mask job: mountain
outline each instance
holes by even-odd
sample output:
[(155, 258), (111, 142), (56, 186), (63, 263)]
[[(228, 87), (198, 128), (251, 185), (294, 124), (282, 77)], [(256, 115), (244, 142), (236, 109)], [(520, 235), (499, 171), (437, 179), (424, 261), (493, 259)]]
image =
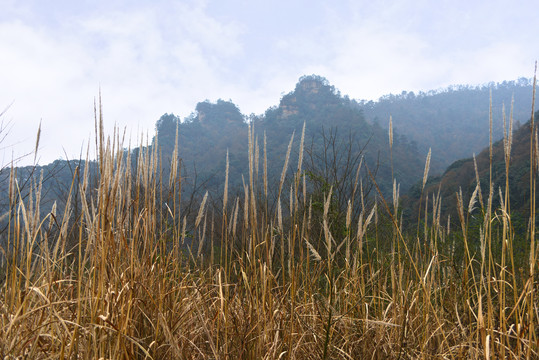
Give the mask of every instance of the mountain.
[(483, 147), (488, 146), (489, 138), (489, 100), (492, 93), (493, 133), (494, 139), (500, 139), (503, 135), (503, 105), (508, 119), (512, 101), (514, 97), (513, 117), (517, 126), (529, 118), (531, 106), (532, 82), (528, 79), (522, 78), (516, 81), (507, 81), (479, 86), (453, 86), (442, 90), (416, 93), (403, 91), (400, 95), (389, 95), (382, 97), (377, 101), (359, 101), (358, 106), (363, 112), (368, 122), (380, 122), (385, 127), (392, 115), (394, 128), (417, 144), (420, 152), (424, 155), (432, 147), (431, 174), (440, 174), (453, 162), (459, 159), (471, 157), (475, 153), (479, 153)]
[[(278, 106), (270, 108), (262, 115), (249, 118), (254, 128), (260, 161), (262, 164), (264, 133), (266, 137), (268, 172), (270, 183), (278, 182), (281, 173), (290, 138), (295, 132), (294, 153), (293, 158), (296, 162), (302, 127), (306, 125), (305, 142), (306, 165), (321, 167), (325, 141), (333, 140), (333, 145), (343, 149), (349, 145), (349, 155), (364, 156), (365, 163), (371, 171), (378, 174), (379, 185), (386, 191), (392, 187), (388, 132), (377, 124), (370, 124), (365, 120), (361, 111), (348, 98), (343, 96), (321, 76), (303, 76), (293, 91), (283, 96)], [(195, 179), (216, 194), (223, 190), (227, 150), (229, 155), (229, 181), (232, 186), (239, 187), (248, 175), (248, 126), (246, 118), (235, 104), (229, 101), (219, 100), (215, 103), (207, 101), (198, 104), (194, 113), (183, 121), (173, 114), (164, 114), (156, 124), (157, 140), (163, 154), (172, 154), (177, 126), (179, 137), (179, 153), (182, 160), (187, 180), (193, 183)], [(394, 139), (395, 175), (399, 180), (403, 189), (407, 189), (418, 180), (418, 173), (422, 171), (422, 162), (415, 147), (396, 133)], [(162, 157), (164, 165), (169, 162), (169, 158)]]
[[(509, 203), (511, 214), (511, 225), (516, 234), (522, 234), (526, 232), (530, 211), (530, 129), (531, 124), (529, 121), (513, 131), (510, 151), (509, 172)], [(426, 196), (429, 196), (432, 203), (432, 196), (440, 194), (442, 200), (441, 215), (441, 223), (446, 223), (449, 216), (454, 226), (460, 226), (457, 210), (457, 193), (461, 190), (464, 206), (464, 212), (468, 211), (469, 201), (477, 186), (477, 179), (473, 158), (467, 158), (456, 161), (447, 168), (443, 175), (431, 178), (427, 183), (423, 192), (422, 208)], [(477, 170), (481, 192), (476, 198), (477, 201), (472, 211), (469, 211), (473, 226), (480, 226), (482, 210), (481, 199), (485, 208), (490, 189), (490, 150), (487, 146), (476, 156)], [(500, 192), (505, 197), (506, 187), (506, 170), (504, 144), (503, 138), (492, 145), (492, 158), (493, 212), (500, 208)], [(404, 201), (404, 207), (410, 223), (417, 224), (418, 205), (421, 194), (421, 184), (415, 184), (407, 195)], [(535, 119), (539, 119), (539, 111), (534, 114)]]
[(196, 112), (182, 122), (179, 117), (172, 114), (164, 114), (156, 124), (157, 141), (162, 155), (163, 164), (170, 165), (170, 157), (175, 147), (176, 130), (178, 130), (178, 152), (182, 162), (182, 175), (185, 182), (184, 192), (188, 194), (197, 190), (207, 189), (216, 194), (222, 191), (225, 179), (226, 157), (227, 149), (229, 153), (230, 175), (231, 181), (236, 185), (241, 184), (241, 174), (245, 172), (248, 151), (247, 142), (247, 134), (248, 126), (238, 107), (230, 101), (218, 100), (215, 104), (208, 101), (197, 103)]
[[(233, 101), (200, 102), (191, 115), (183, 119), (176, 115), (165, 113), (156, 123), (156, 136), (147, 146), (159, 148), (163, 184), (168, 184), (168, 173), (177, 132), (182, 175), (182, 200), (189, 199), (192, 205), (209, 190), (210, 200), (218, 201), (224, 188), (227, 150), (229, 159), (229, 191), (243, 195), (243, 184), (249, 182), (248, 138), (249, 124), (253, 130), (253, 149), (259, 160), (254, 175), (258, 177), (258, 191), (262, 183), (264, 148), (265, 143), (270, 192), (274, 199), (280, 179), (290, 138), (294, 134), (285, 187), (289, 189), (292, 173), (297, 167), (301, 134), (305, 123), (305, 141), (303, 157), (303, 175), (311, 193), (326, 194), (331, 187), (339, 198), (338, 203), (341, 210), (354, 190), (356, 179), (365, 190), (364, 197), (377, 191), (372, 187), (370, 171), (384, 195), (391, 196), (394, 177), (403, 194), (422, 178), (427, 146), (432, 146), (431, 175), (451, 159), (474, 150), (488, 137), (488, 89), (492, 87), (493, 105), (506, 100), (510, 91), (515, 94), (514, 119), (524, 119), (520, 98), (528, 98), (530, 93), (520, 94), (530, 86), (526, 79), (515, 82), (506, 82), (488, 87), (456, 87), (444, 91), (415, 94), (405, 93), (398, 96), (389, 95), (376, 102), (355, 101), (343, 95), (322, 76), (312, 75), (301, 77), (293, 90), (283, 96), (278, 104), (259, 115), (245, 116)], [(59, 160), (50, 165), (18, 169), (19, 184), (24, 184), (30, 175), (44, 172), (43, 203), (52, 205), (56, 200), (60, 210), (70, 187), (76, 164), (82, 170), (86, 163)], [(387, 124), (389, 114), (393, 114), (394, 126), (392, 151), (390, 152)], [(9, 182), (9, 169), (4, 169), (0, 180), (2, 188), (6, 189)], [(134, 162), (142, 148), (134, 148), (131, 158)], [(94, 161), (89, 161), (91, 171), (97, 171)], [(360, 176), (356, 177), (358, 165), (362, 164)], [(22, 187), (21, 196), (29, 196)], [(486, 131), (481, 123), (487, 121)], [(494, 111), (501, 113), (500, 108), (494, 107)], [(0, 202), (7, 203), (5, 195)], [(500, 131), (497, 124), (495, 135)]]
[[(220, 100), (214, 103), (207, 101), (198, 103), (194, 112), (183, 120), (177, 115), (165, 113), (156, 123), (156, 136), (150, 143), (131, 150), (132, 174), (136, 174), (135, 161), (141, 151), (157, 147), (160, 158), (158, 166), (164, 188), (168, 185), (170, 165), (178, 134), (178, 152), (181, 159), (182, 200), (194, 208), (205, 192), (209, 191), (210, 201), (218, 203), (224, 188), (227, 151), (229, 160), (229, 193), (243, 195), (243, 184), (249, 184), (249, 144), (248, 137), (249, 123), (253, 129), (253, 151), (258, 154), (258, 158), (255, 181), (260, 192), (262, 184), (265, 137), (269, 188), (268, 193), (274, 201), (284, 164), (290, 137), (295, 134), (285, 182), (285, 194), (289, 188), (291, 177), (297, 166), (300, 138), (305, 124), (305, 136), (303, 173), (312, 192), (327, 193), (332, 186), (333, 193), (339, 195), (340, 207), (346, 206), (352, 181), (356, 179), (357, 167), (362, 163), (359, 186), (372, 182), (367, 169), (372, 173), (384, 193), (389, 194), (392, 187), (388, 131), (377, 124), (372, 124), (366, 121), (356, 102), (344, 97), (323, 77), (313, 75), (302, 77), (294, 89), (283, 97), (278, 105), (270, 108), (263, 115), (247, 117), (241, 113), (239, 107), (230, 101)], [(46, 213), (56, 201), (58, 210), (63, 210), (77, 164), (81, 173), (85, 166), (90, 166), (91, 172), (98, 172), (98, 167), (93, 160), (88, 163), (58, 160), (49, 165), (16, 169), (19, 184), (26, 184), (31, 176), (44, 172), (42, 203), (48, 207), (40, 209)], [(423, 165), (416, 148), (403, 137), (395, 132), (393, 141), (394, 173), (404, 191), (417, 181)], [(2, 188), (7, 189), (9, 184), (9, 169), (4, 169), (0, 180)], [(9, 202), (6, 191), (0, 201), (6, 207)], [(28, 196), (29, 185), (21, 188), (21, 196)]]
[[(258, 117), (254, 123), (259, 135), (266, 133), (268, 148), (272, 151), (271, 158), (276, 160), (285, 153), (288, 142), (286, 136), (295, 132), (296, 138), (300, 137), (303, 125), (306, 124), (305, 143), (307, 167), (317, 171), (333, 166), (337, 171), (346, 171), (352, 169), (342, 169), (351, 166), (350, 156), (359, 154), (365, 159), (364, 163), (372, 172), (377, 174), (376, 179), (383, 192), (388, 194), (392, 187), (392, 176), (388, 130), (383, 128), (379, 124), (367, 122), (361, 110), (357, 108), (357, 103), (346, 96), (341, 96), (340, 92), (323, 77), (312, 75), (301, 77), (293, 91), (283, 96), (278, 106), (268, 109), (263, 116)], [(396, 131), (393, 137), (393, 153), (394, 175), (405, 191), (421, 176), (423, 160), (419, 154), (416, 147)], [(332, 186), (339, 181), (338, 173), (332, 176)], [(364, 172), (364, 180), (369, 181), (369, 175)], [(277, 166), (278, 161), (271, 161)], [(326, 173), (325, 178), (332, 174)]]
[[(93, 161), (88, 162), (78, 159), (69, 161), (63, 160), (57, 160), (47, 165), (42, 166), (38, 165), (11, 168), (7, 167), (0, 169), (0, 210), (2, 216), (0, 222), (0, 236), (7, 226), (7, 215), (16, 198), (21, 196), (25, 201), (40, 198), (40, 209), (27, 208), (29, 214), (39, 213), (42, 217), (54, 210), (61, 219), (64, 213), (67, 201), (71, 201), (72, 207), (69, 216), (77, 218), (82, 213), (78, 201), (82, 175), (87, 167), (90, 175), (89, 188), (95, 188), (95, 175), (98, 165)], [(68, 195), (71, 188), (73, 196), (70, 200)], [(10, 181), (13, 185), (10, 190)]]

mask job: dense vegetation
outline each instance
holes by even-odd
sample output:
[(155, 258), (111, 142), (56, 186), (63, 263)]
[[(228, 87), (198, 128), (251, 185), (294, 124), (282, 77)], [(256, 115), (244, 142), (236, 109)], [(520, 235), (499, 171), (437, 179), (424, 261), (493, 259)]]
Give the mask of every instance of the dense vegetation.
[(480, 86), (453, 86), (442, 90), (417, 93), (403, 91), (401, 95), (387, 95), (376, 101), (360, 101), (359, 106), (368, 121), (386, 125), (391, 114), (397, 131), (417, 144), (420, 153), (425, 154), (432, 147), (431, 171), (435, 174), (441, 174), (445, 168), (458, 159), (471, 157), (473, 153), (478, 153), (489, 144), (489, 99), (492, 95), (492, 111), (494, 115), (493, 132), (494, 139), (499, 139), (503, 136), (502, 119), (502, 108), (509, 110), (513, 100), (513, 115), (516, 129), (529, 118), (531, 106), (532, 81), (524, 78), (514, 81), (505, 81), (501, 83), (492, 83)]
[[(292, 134), (295, 133), (295, 144), (299, 141), (303, 126), (306, 125), (305, 139), (310, 162), (313, 171), (322, 165), (318, 158), (328, 154), (329, 146), (350, 146), (346, 153), (359, 154), (365, 158), (365, 163), (373, 173), (378, 173), (379, 184), (386, 195), (391, 191), (391, 164), (388, 151), (389, 143), (387, 131), (378, 125), (366, 122), (356, 103), (341, 95), (326, 79), (315, 75), (302, 77), (294, 90), (283, 97), (279, 105), (269, 109), (261, 116), (251, 116), (248, 120), (255, 132), (255, 141), (260, 147), (261, 153), (265, 138), (267, 155), (268, 175), (272, 181), (278, 179), (282, 165), (279, 161), (286, 152)], [(247, 138), (248, 124), (237, 106), (228, 101), (219, 100), (215, 104), (205, 101), (197, 105), (196, 112), (182, 122), (177, 116), (166, 114), (156, 123), (158, 143), (163, 154), (171, 154), (174, 147), (174, 137), (178, 126), (179, 148), (186, 176), (194, 181), (195, 173), (198, 180), (215, 195), (221, 192), (224, 179), (225, 154), (228, 150), (231, 187), (242, 188), (241, 176), (248, 174), (247, 159), (248, 147)], [(416, 148), (396, 132), (394, 137), (395, 171), (399, 177), (403, 191), (419, 180), (423, 165)]]
[[(287, 150), (291, 135), (295, 133), (292, 151), (297, 148), (304, 123), (306, 127), (305, 133), (306, 171), (311, 180), (319, 179), (312, 186), (320, 189), (333, 185), (346, 199), (345, 190), (355, 178), (355, 170), (363, 160), (362, 176), (365, 183), (371, 180), (366, 169), (370, 169), (384, 196), (391, 196), (394, 176), (398, 181), (401, 193), (406, 193), (411, 186), (421, 180), (423, 166), (429, 147), (433, 147), (429, 173), (441, 174), (452, 161), (477, 153), (488, 144), (489, 91), (492, 90), (494, 117), (500, 117), (502, 104), (511, 104), (511, 95), (515, 95), (513, 114), (515, 129), (529, 117), (531, 86), (527, 79), (475, 87), (457, 86), (442, 90), (416, 94), (404, 92), (400, 95), (387, 95), (376, 101), (356, 101), (342, 95), (321, 76), (312, 75), (301, 78), (293, 91), (283, 96), (279, 104), (270, 108), (262, 115), (245, 116), (233, 102), (220, 100), (214, 103), (207, 101), (199, 103), (191, 115), (183, 119), (173, 114), (164, 114), (156, 123), (156, 136), (151, 140), (143, 139), (136, 143), (131, 158), (136, 160), (139, 149), (158, 145), (162, 172), (167, 177), (177, 130), (179, 151), (181, 159), (182, 195), (186, 203), (186, 211), (192, 212), (195, 204), (208, 190), (210, 202), (218, 202), (222, 197), (226, 153), (229, 157), (230, 192), (244, 192), (242, 177), (248, 174), (248, 146), (247, 137), (249, 122), (254, 128), (256, 142), (262, 156), (265, 138), (268, 176), (270, 183), (278, 182), (282, 168), (280, 161)], [(58, 211), (63, 211), (76, 166), (82, 172), (86, 163), (84, 159), (56, 160), (48, 165), (16, 168), (22, 197), (28, 197), (28, 179), (43, 172), (43, 190), (41, 195), (42, 215), (47, 215), (55, 202)], [(10, 168), (0, 169), (0, 187), (7, 188), (10, 176)], [(388, 150), (389, 144), (388, 130), (390, 114), (394, 123), (392, 155)], [(493, 122), (493, 136), (496, 140), (502, 136), (502, 120)], [(7, 212), (7, 195), (4, 191), (0, 196), (0, 211)], [(264, 166), (260, 162), (257, 174), (262, 175)], [(95, 166), (94, 161), (88, 161), (89, 166)]]
[[(342, 170), (355, 165), (346, 163), (343, 158), (352, 155), (358, 155), (364, 158), (364, 165), (374, 173), (382, 192), (387, 195), (392, 192), (392, 167), (389, 146), (388, 131), (377, 124), (371, 124), (366, 121), (362, 113), (349, 98), (343, 96), (323, 78), (313, 75), (301, 78), (294, 91), (284, 95), (278, 107), (268, 109), (264, 116), (256, 119), (255, 126), (261, 136), (264, 130), (268, 140), (268, 149), (272, 149), (268, 156), (269, 162), (276, 165), (280, 155), (286, 151), (287, 141), (283, 141), (283, 134), (300, 133), (304, 124), (306, 124), (306, 149), (309, 166), (307, 170), (319, 175), (328, 163)], [(394, 173), (399, 179), (401, 188), (405, 191), (413, 184), (420, 180), (424, 161), (414, 145), (410, 143), (397, 132), (393, 134), (393, 155)], [(334, 185), (338, 178), (343, 178), (337, 174), (330, 185)]]
[[(515, 249), (523, 249), (529, 240), (527, 234), (529, 229), (530, 197), (530, 145), (531, 137), (536, 135), (530, 129), (531, 125), (530, 121), (517, 129), (513, 129), (512, 119), (506, 119), (504, 139), (497, 141), (484, 149), (476, 156), (456, 161), (447, 168), (443, 175), (432, 177), (427, 183), (422, 193), (420, 183), (413, 187), (405, 199), (404, 204), (406, 218), (408, 223), (416, 223), (418, 214), (423, 216), (421, 221), (426, 222), (425, 214), (431, 216), (432, 208), (426, 212), (421, 213), (418, 208), (420, 202), (429, 199), (431, 207), (434, 200), (438, 197), (444, 201), (440, 206), (440, 221), (455, 229), (459, 229), (458, 198), (469, 199), (475, 197), (476, 203), (468, 206), (469, 222), (470, 230), (478, 237), (487, 205), (486, 200), (481, 194), (489, 194), (491, 183), (493, 192), (491, 208), (502, 208), (503, 202), (511, 212), (511, 235), (517, 245)], [(498, 230), (503, 224), (496, 220), (492, 226)], [(480, 243), (476, 241), (473, 245), (479, 252)], [(498, 253), (501, 251), (500, 244), (493, 250)], [(536, 112), (534, 118), (539, 119), (539, 112)], [(521, 261), (522, 256), (516, 258)]]
[[(45, 196), (39, 169), (11, 169), (5, 181), (5, 223), (0, 250), (0, 356), (17, 358), (212, 359), (222, 358), (255, 359), (416, 359), (537, 358), (539, 314), (535, 198), (539, 151), (533, 117), (530, 124), (527, 154), (514, 147), (515, 165), (525, 156), (528, 160), (528, 174), (520, 174), (521, 166), (511, 168), (510, 136), (488, 156), (488, 182), (483, 164), (479, 173), (481, 184), (470, 196), (459, 194), (456, 206), (459, 228), (448, 227), (441, 217), (443, 200), (427, 181), (429, 162), (418, 171), (415, 163), (400, 163), (410, 143), (365, 122), (359, 111), (321, 78), (307, 77), (275, 107), (246, 125), (237, 107), (230, 102), (200, 103), (194, 115), (180, 125), (175, 115), (164, 115), (157, 125), (157, 138), (129, 152), (117, 134), (107, 141), (100, 116), (96, 116), (98, 158), (61, 171), (72, 174), (61, 212), (56, 205), (43, 215), (41, 203)], [(428, 214), (428, 220), (408, 224), (397, 184), (409, 165), (422, 183), (411, 190), (419, 193), (417, 210)], [(514, 215), (508, 196), (527, 181), (529, 210)], [(331, 115), (338, 126), (352, 118), (365, 133), (340, 135), (341, 128), (325, 127), (324, 119)], [(512, 219), (526, 218), (525, 242), (516, 240)], [(208, 167), (191, 171), (181, 151), (194, 162), (199, 157)], [(270, 137), (288, 135), (296, 131), (292, 140), (280, 141)], [(498, 171), (499, 152), (503, 152), (503, 170)], [(220, 191), (211, 199), (205, 189)], [(244, 133), (240, 143), (231, 135)], [(504, 202), (494, 199), (501, 190)], [(457, 162), (447, 173), (461, 167)]]

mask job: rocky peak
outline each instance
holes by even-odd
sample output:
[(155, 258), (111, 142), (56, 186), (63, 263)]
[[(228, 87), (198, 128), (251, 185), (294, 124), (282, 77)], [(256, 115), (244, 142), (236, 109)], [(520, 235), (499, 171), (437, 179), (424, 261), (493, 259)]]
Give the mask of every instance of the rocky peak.
[(203, 102), (199, 102), (196, 107), (198, 121), (204, 124), (223, 124), (230, 123), (228, 124), (236, 123), (241, 124), (244, 120), (243, 116), (237, 106), (230, 101), (226, 101), (219, 99), (215, 104), (207, 100)]

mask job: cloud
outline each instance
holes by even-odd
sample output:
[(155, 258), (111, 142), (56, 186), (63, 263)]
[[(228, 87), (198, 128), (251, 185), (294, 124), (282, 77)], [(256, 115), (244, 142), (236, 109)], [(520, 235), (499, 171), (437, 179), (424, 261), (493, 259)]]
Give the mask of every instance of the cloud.
[(0, 36), (0, 68), (4, 85), (0, 91), (0, 98), (8, 104), (14, 98), (15, 102), (6, 115), (13, 121), (9, 145), (18, 144), (7, 151), (16, 151), (16, 157), (33, 146), (34, 134), (41, 119), (43, 128), (41, 155), (42, 162), (47, 162), (63, 155), (63, 147), (68, 151), (68, 156), (78, 156), (81, 144), (88, 139), (93, 129), (93, 102), (101, 87), (106, 123), (110, 132), (114, 124), (134, 130), (153, 131), (154, 124), (161, 114), (174, 111), (185, 116), (195, 107), (196, 102), (219, 95), (223, 86), (220, 71), (226, 61), (242, 51), (238, 38), (241, 31), (236, 25), (220, 23), (205, 15), (203, 4), (187, 5), (182, 4), (163, 8), (142, 7), (68, 18), (60, 28), (18, 20), (0, 22), (0, 34), (11, 34)]
[(36, 0), (30, 0), (24, 3), (8, 0), (0, 17), (0, 77), (3, 82), (0, 92), (0, 108), (16, 100), (3, 119), (13, 122), (8, 144), (18, 144), (8, 149), (4, 159), (13, 153), (22, 154), (32, 148), (37, 127), (41, 119), (43, 128), (41, 162), (45, 163), (62, 156), (64, 147), (70, 157), (78, 156), (83, 142), (87, 143), (93, 130), (93, 102), (101, 88), (105, 122), (110, 133), (114, 123), (135, 135), (141, 131), (153, 131), (155, 121), (165, 112), (187, 117), (198, 101), (224, 99), (234, 101), (244, 113), (260, 113), (278, 102), (282, 93), (291, 91), (301, 75), (314, 73), (324, 76), (343, 93), (353, 98), (372, 99), (391, 92), (427, 90), (455, 84), (508, 80), (531, 75), (534, 60), (539, 57), (532, 25), (535, 21), (530, 3), (525, 1), (508, 6), (502, 1), (493, 0), (486, 6), (480, 2), (409, 0), (375, 2), (359, 1), (338, 2), (330, 6), (321, 1), (293, 3), (281, 2), (269, 3), (233, 0), (229, 2), (201, 1), (86, 1), (75, 2), (58, 0), (55, 6)]
[[(316, 36), (304, 38), (300, 36), (289, 38), (281, 42), (281, 49), (299, 60), (303, 73), (318, 73), (324, 75), (343, 93), (355, 98), (374, 99), (389, 93), (399, 93), (404, 90), (413, 91), (436, 89), (454, 84), (478, 84), (494, 81), (509, 80), (524, 76), (530, 77), (533, 70), (533, 60), (539, 56), (536, 47), (528, 45), (534, 42), (530, 31), (522, 28), (522, 23), (533, 23), (532, 16), (521, 7), (507, 10), (497, 0), (490, 6), (465, 5), (459, 2), (396, 1), (392, 2), (350, 2), (347, 8), (330, 12), (314, 31)], [(504, 25), (509, 22), (519, 22), (515, 27)]]

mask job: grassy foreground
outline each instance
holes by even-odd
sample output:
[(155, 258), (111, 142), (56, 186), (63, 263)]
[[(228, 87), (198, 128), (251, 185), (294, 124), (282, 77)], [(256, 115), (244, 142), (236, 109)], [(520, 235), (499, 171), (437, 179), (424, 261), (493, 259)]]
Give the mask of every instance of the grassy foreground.
[[(537, 136), (532, 118), (530, 161), (531, 199), (527, 259), (514, 259), (509, 194), (502, 188), (503, 203), (494, 205), (492, 183), (489, 195), (476, 191), (470, 200), (459, 197), (459, 232), (440, 220), (441, 198), (424, 193), (417, 234), (403, 236), (397, 185), (392, 200), (373, 203), (363, 199), (360, 185), (350, 194), (351, 204), (363, 204), (356, 217), (351, 205), (341, 214), (342, 224), (338, 229), (332, 210), (333, 188), (323, 194), (318, 217), (302, 171), (303, 135), (300, 141), (296, 171), (288, 175), (292, 140), (285, 159), (280, 183), (273, 188), (277, 201), (271, 201), (263, 148), (261, 157), (252, 130), (249, 137), (249, 173), (241, 196), (230, 199), (226, 182), (219, 210), (211, 209), (205, 196), (195, 217), (184, 216), (180, 210), (182, 181), (176, 149), (167, 179), (163, 178), (156, 148), (140, 152), (134, 161), (124, 150), (119, 134), (106, 142), (99, 119), (97, 139), (99, 174), (89, 174), (89, 167), (78, 177), (79, 195), (71, 191), (65, 212), (40, 218), (40, 184), (37, 178), (30, 195), (21, 202), (14, 175), (10, 184), (9, 226), (3, 238), (0, 299), (0, 355), (5, 358), (128, 359), (447, 359), (539, 358), (536, 246), (535, 239), (535, 189), (537, 162)], [(470, 211), (479, 207), (483, 223), (477, 238), (467, 231)], [(506, 162), (510, 162), (511, 130), (506, 135)], [(493, 243), (502, 244), (502, 252), (492, 253)], [(76, 202), (80, 210), (75, 217), (72, 208)], [(428, 175), (428, 159), (422, 186)]]

